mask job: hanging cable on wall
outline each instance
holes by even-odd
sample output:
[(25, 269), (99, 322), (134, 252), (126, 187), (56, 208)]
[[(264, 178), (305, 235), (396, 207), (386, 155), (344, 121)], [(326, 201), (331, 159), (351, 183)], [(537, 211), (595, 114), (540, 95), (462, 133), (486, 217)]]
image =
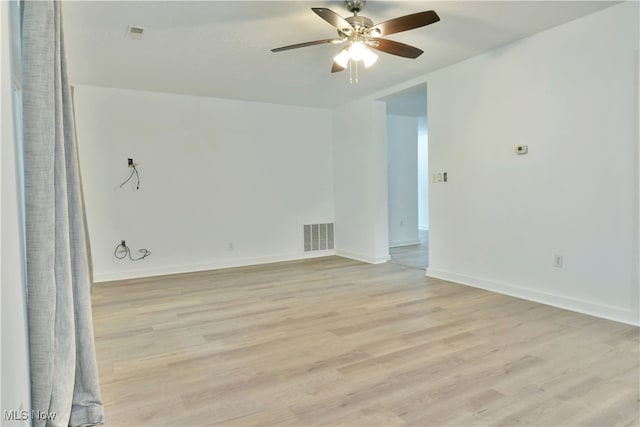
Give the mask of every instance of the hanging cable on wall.
[(135, 258), (132, 256), (130, 248), (126, 245), (126, 241), (122, 240), (116, 247), (114, 251), (114, 256), (118, 259), (124, 259), (128, 257), (131, 261), (138, 261), (144, 259), (152, 253), (146, 249), (141, 249), (137, 251), (141, 254), (139, 257)]
[(134, 163), (132, 158), (127, 159), (128, 163), (128, 167), (131, 168), (131, 172), (127, 179), (121, 184), (120, 183), (120, 188), (121, 188), (130, 181), (131, 181), (135, 174), (136, 184), (136, 189), (139, 189), (140, 185), (140, 176), (135, 163)]
[[(126, 244), (126, 240), (121, 240), (119, 244), (115, 248), (114, 253), (114, 257), (120, 260), (128, 258), (132, 261), (138, 261), (147, 257), (152, 253), (147, 249), (145, 248), (137, 250), (140, 256), (134, 258), (129, 247)], [(140, 186), (140, 176), (135, 163), (132, 158), (127, 158), (127, 164), (131, 171), (126, 180), (120, 184), (120, 189), (135, 177), (136, 189), (137, 191)]]

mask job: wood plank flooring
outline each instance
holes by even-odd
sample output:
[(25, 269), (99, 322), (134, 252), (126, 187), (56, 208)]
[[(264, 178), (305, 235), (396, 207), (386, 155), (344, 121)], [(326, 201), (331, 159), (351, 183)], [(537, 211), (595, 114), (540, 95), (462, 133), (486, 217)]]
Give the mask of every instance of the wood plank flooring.
[(422, 271), (394, 264), (370, 265), (336, 257), (318, 259), (146, 279), (95, 284), (93, 291), (95, 336), (107, 426), (400, 426), (489, 425), (504, 426), (639, 425), (639, 328), (426, 277)]
[(390, 262), (406, 266), (420, 269), (425, 271), (428, 266), (428, 230), (420, 230), (418, 231), (420, 243), (419, 244), (395, 247), (389, 248)]

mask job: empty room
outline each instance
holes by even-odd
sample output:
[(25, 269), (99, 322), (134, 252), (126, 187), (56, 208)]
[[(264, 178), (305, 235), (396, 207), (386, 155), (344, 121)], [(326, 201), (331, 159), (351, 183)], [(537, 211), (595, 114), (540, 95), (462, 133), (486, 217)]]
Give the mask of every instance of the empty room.
[(6, 1), (1, 2), (2, 106), (1, 390), (2, 426), (614, 426), (640, 426), (640, 151), (639, 147), (640, 5), (639, 1)]

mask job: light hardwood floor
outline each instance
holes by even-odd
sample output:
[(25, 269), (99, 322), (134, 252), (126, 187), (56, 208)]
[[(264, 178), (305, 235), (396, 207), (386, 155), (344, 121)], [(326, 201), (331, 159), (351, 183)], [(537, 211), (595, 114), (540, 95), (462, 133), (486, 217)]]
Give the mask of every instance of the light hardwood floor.
[(189, 426), (212, 425), (247, 426), (350, 426), (539, 425), (639, 425), (639, 328), (426, 277), (422, 271), (394, 264), (370, 265), (335, 257), (321, 259), (98, 284), (93, 289), (95, 335), (107, 426)]
[(428, 266), (428, 230), (419, 230), (419, 238), (420, 242), (419, 244), (396, 247), (389, 248), (390, 260), (393, 263), (410, 267), (421, 269), (425, 271)]

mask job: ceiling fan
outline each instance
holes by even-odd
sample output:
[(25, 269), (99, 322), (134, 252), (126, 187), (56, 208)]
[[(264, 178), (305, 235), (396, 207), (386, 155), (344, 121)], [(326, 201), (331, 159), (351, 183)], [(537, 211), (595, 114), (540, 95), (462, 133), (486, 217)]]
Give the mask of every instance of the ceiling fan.
[[(338, 37), (295, 44), (271, 49), (272, 52), (278, 52), (315, 45), (348, 43), (334, 59), (331, 70), (332, 73), (342, 71), (349, 67), (351, 73), (353, 64), (355, 64), (355, 80), (357, 84), (357, 65), (361, 60), (367, 68), (374, 64), (379, 57), (369, 48), (394, 55), (409, 58), (416, 58), (424, 52), (416, 47), (395, 41), (382, 38), (380, 37), (425, 26), (441, 20), (434, 10), (426, 11), (403, 16), (374, 25), (372, 20), (366, 17), (358, 15), (366, 3), (366, 0), (345, 0), (346, 6), (354, 15), (344, 18), (327, 8), (312, 8), (312, 11), (337, 29)], [(350, 80), (353, 84), (353, 75)]]

